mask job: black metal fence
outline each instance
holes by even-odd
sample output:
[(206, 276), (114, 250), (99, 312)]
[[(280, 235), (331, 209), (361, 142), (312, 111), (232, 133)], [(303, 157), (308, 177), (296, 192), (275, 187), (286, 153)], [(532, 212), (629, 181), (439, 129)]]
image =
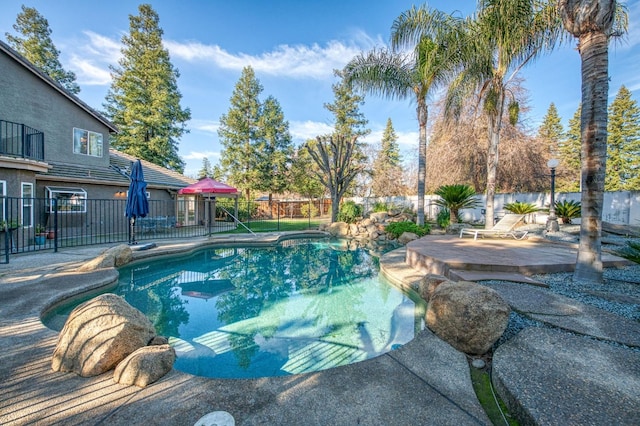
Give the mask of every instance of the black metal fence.
[(25, 158), (44, 161), (44, 133), (23, 124), (0, 120), (0, 154), (13, 157)]
[(241, 200), (236, 204), (235, 199), (223, 198), (219, 199), (183, 198), (167, 201), (149, 200), (149, 213), (146, 217), (136, 219), (133, 225), (125, 215), (126, 198), (108, 200), (104, 199), (92, 200), (81, 198), (52, 199), (0, 197), (0, 263), (8, 263), (11, 254), (49, 250), (56, 251), (60, 248), (88, 245), (135, 242), (142, 243), (160, 239), (201, 237), (220, 232), (241, 233), (316, 229), (321, 222), (329, 220), (331, 206), (329, 200), (279, 201), (249, 201)]

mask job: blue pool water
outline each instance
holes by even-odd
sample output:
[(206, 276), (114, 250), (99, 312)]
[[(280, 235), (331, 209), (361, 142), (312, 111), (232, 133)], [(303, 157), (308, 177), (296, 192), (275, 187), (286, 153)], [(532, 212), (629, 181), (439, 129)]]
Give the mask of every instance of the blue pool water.
[[(159, 335), (167, 336), (177, 354), (176, 369), (199, 376), (226, 378), (252, 378), (311, 372), (364, 360), (385, 353), (410, 341), (423, 326), (424, 304), (419, 298), (402, 292), (379, 277), (377, 259), (361, 249), (347, 250), (342, 243), (331, 243), (327, 240), (289, 240), (278, 246), (266, 248), (231, 247), (203, 249), (191, 255), (134, 264), (120, 269), (119, 285), (112, 292), (123, 296), (131, 304), (143, 312), (154, 324)], [(61, 316), (61, 311), (49, 317), (51, 323)]]

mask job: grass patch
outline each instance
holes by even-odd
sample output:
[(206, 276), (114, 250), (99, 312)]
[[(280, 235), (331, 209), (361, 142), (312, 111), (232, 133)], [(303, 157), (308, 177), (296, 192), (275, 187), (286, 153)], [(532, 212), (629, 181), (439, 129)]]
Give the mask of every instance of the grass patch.
[[(471, 378), (474, 390), (481, 405), (489, 418), (494, 425), (504, 425), (506, 420), (510, 426), (519, 426), (518, 422), (510, 416), (506, 406), (496, 393), (494, 400), (494, 394), (492, 390), (490, 375), (487, 371), (475, 368), (470, 365)], [(499, 405), (495, 404), (497, 399)]]

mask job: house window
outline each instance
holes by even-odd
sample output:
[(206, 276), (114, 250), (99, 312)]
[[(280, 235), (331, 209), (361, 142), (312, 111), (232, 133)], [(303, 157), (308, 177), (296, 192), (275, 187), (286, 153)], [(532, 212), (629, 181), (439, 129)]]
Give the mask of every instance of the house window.
[(33, 226), (33, 183), (24, 183), (24, 181), (21, 185), (21, 196), (22, 226), (26, 228), (29, 228)]
[[(46, 208), (48, 213), (52, 213), (57, 211), (61, 213), (86, 213), (87, 201), (87, 194), (85, 190), (81, 188), (53, 187), (46, 187)], [(54, 204), (53, 200), (57, 200)]]
[(90, 131), (77, 128), (73, 128), (73, 152), (76, 154), (91, 155), (89, 156), (102, 157), (103, 155), (103, 135), (100, 133)]

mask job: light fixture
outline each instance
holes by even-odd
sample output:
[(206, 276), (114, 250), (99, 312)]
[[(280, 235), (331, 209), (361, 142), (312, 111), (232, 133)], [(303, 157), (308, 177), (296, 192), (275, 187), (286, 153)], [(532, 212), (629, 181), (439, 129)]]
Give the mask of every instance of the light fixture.
[(551, 174), (551, 185), (550, 204), (549, 215), (547, 220), (546, 227), (547, 232), (557, 232), (559, 229), (558, 221), (555, 212), (555, 177), (556, 169), (559, 164), (559, 160), (552, 158), (547, 162), (547, 166), (550, 168)]

